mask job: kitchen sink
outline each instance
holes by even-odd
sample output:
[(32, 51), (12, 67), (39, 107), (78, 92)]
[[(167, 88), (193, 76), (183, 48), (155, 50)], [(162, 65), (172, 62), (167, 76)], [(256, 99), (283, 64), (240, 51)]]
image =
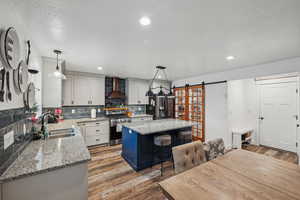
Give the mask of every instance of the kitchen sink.
[(74, 129), (72, 128), (68, 128), (66, 129), (59, 129), (50, 131), (49, 134), (48, 138), (50, 139), (59, 138), (70, 137), (75, 135)]

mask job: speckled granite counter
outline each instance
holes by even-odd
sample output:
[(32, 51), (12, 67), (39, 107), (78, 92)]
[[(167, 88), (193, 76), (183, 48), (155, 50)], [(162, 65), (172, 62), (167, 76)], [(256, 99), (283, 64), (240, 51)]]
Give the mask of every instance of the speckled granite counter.
[(175, 119), (164, 119), (160, 120), (153, 120), (138, 122), (136, 122), (124, 124), (122, 125), (137, 132), (142, 135), (146, 135), (159, 132), (168, 131), (177, 129), (190, 127), (194, 125), (195, 123), (187, 121)]
[(90, 118), (86, 118), (72, 119), (66, 119), (59, 122), (60, 123), (48, 124), (47, 127), (48, 131), (59, 129), (62, 129), (71, 128), (75, 126), (79, 123), (96, 122), (100, 121), (109, 120), (109, 118), (103, 117), (99, 117), (94, 119)]
[(75, 119), (76, 123), (82, 123), (91, 122), (95, 122), (109, 120), (109, 118), (105, 117), (99, 117), (97, 118), (93, 118), (95, 119), (89, 118), (85, 118)]
[(18, 157), (14, 162), (3, 174), (0, 178), (0, 182), (5, 182), (17, 179), (24, 177), (47, 172), (50, 171), (89, 161), (90, 160), (90, 156), (89, 152), (79, 131), (75, 128), (75, 136), (60, 138), (34, 141), (30, 143)]
[(149, 117), (153, 117), (153, 115), (145, 114), (137, 114), (139, 115), (134, 115), (129, 118), (136, 118)]

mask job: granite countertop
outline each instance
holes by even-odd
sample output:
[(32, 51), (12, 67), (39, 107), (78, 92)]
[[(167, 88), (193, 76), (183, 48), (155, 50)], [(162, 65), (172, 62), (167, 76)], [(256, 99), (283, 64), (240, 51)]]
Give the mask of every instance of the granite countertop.
[(92, 119), (94, 118), (86, 118), (74, 119), (76, 122), (77, 123), (93, 122), (102, 121), (109, 120), (109, 118), (105, 117), (100, 117), (96, 118)]
[(134, 115), (129, 118), (135, 118), (148, 117), (153, 117), (153, 115), (147, 114), (136, 114), (138, 115)]
[(123, 126), (124, 126), (133, 130), (137, 132), (142, 135), (146, 135), (164, 131), (174, 130), (177, 129), (190, 127), (194, 125), (196, 123), (187, 121), (175, 119), (163, 119), (161, 120), (152, 120), (139, 122), (135, 122), (123, 124)]
[(30, 143), (12, 164), (3, 174), (0, 178), (0, 182), (6, 182), (25, 177), (48, 172), (54, 170), (62, 168), (89, 161), (91, 159), (90, 154), (79, 131), (80, 130), (75, 129), (75, 136), (60, 138), (34, 141)]
[(79, 123), (96, 122), (108, 120), (110, 119), (106, 117), (99, 117), (94, 119), (90, 118), (85, 118), (71, 119), (67, 119), (60, 121), (57, 123), (55, 123), (47, 124), (47, 127), (48, 131), (56, 130), (57, 129), (61, 129), (72, 128), (76, 126), (78, 122)]

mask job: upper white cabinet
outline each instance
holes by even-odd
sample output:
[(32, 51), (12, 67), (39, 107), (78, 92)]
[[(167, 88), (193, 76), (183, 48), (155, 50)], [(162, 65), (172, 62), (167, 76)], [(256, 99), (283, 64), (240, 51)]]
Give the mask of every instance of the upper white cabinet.
[[(62, 80), (54, 76), (54, 73), (56, 69), (56, 59), (49, 58), (43, 57), (42, 59), (43, 63), (42, 78), (42, 106), (45, 107), (60, 107), (62, 102)], [(61, 62), (59, 62), (60, 70), (62, 67)]]
[(148, 80), (136, 79), (128, 79), (127, 82), (127, 91), (128, 103), (129, 105), (134, 104), (148, 104), (148, 97), (146, 97), (146, 93), (148, 90), (149, 86), (149, 82)]
[(65, 77), (68, 79), (63, 80), (62, 87), (62, 105), (64, 105), (69, 106), (74, 104), (73, 99), (74, 99), (73, 96), (74, 92), (73, 91), (73, 78), (74, 77), (66, 75), (68, 76)]
[(103, 77), (93, 77), (78, 75), (67, 75), (67, 79), (63, 81), (63, 99), (62, 101), (64, 106), (73, 105), (104, 105), (105, 103), (105, 78)]
[(104, 105), (105, 103), (105, 79), (104, 77), (102, 78), (89, 78), (89, 83), (91, 86), (89, 87), (90, 91), (90, 104), (95, 105)]
[(90, 88), (96, 86), (89, 85), (89, 79), (86, 77), (79, 76), (75, 76), (73, 79), (74, 87), (73, 89), (74, 93), (73, 99), (74, 103), (74, 105), (86, 105), (90, 104), (90, 99), (91, 92)]

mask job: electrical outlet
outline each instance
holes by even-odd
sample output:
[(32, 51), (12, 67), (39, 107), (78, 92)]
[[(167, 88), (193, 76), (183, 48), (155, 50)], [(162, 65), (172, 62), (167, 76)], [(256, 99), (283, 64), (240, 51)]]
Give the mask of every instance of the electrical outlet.
[(14, 143), (14, 131), (11, 131), (7, 133), (4, 135), (4, 150), (5, 150)]
[(23, 124), (23, 133), (25, 136), (27, 132), (26, 125), (27, 124)]
[(77, 111), (75, 109), (72, 109), (72, 114), (73, 114)]

